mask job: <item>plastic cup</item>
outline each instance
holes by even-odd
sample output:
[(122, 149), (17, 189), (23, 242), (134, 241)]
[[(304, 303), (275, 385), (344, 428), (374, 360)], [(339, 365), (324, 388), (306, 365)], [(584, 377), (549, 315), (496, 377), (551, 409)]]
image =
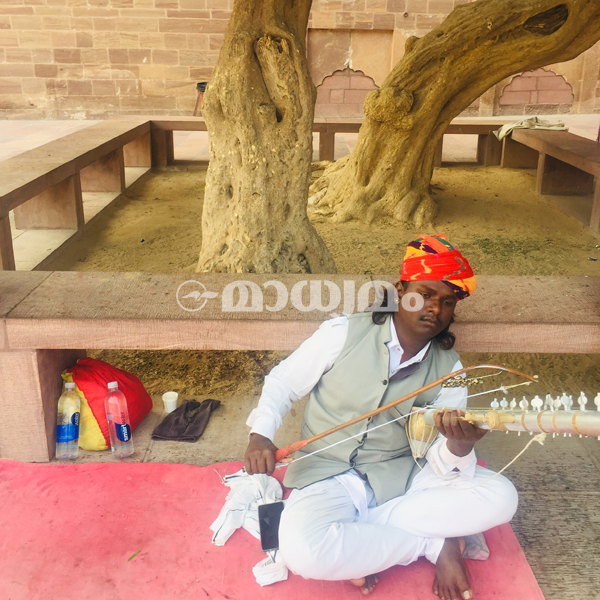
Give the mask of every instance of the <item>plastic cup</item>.
[(163, 394), (162, 398), (163, 400), (166, 413), (170, 413), (176, 410), (178, 401), (178, 392), (170, 391)]

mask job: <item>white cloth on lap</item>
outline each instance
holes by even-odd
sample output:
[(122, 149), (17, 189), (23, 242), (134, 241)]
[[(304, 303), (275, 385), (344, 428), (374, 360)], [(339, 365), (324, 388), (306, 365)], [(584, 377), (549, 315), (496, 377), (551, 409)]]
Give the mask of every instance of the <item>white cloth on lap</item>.
[(257, 564), (253, 569), (253, 573), (257, 582), (262, 586), (270, 585), (279, 581), (286, 580), (288, 576), (288, 570), (284, 563), (280, 553), (277, 551), (273, 551), (270, 556)]
[[(278, 480), (273, 477), (262, 474), (249, 475), (242, 469), (237, 472), (223, 478), (223, 483), (231, 489), (217, 518), (209, 527), (213, 532), (212, 542), (218, 546), (223, 546), (236, 529), (242, 527), (256, 538), (260, 540), (260, 531), (258, 513), (258, 505), (274, 503), (282, 500), (282, 487)], [(271, 555), (257, 564), (253, 569), (257, 583), (263, 586), (287, 579), (288, 571), (278, 552), (274, 551)]]
[(258, 505), (282, 501), (282, 489), (280, 484), (275, 478), (261, 474), (249, 476), (243, 469), (224, 478), (223, 483), (231, 489), (217, 519), (211, 524), (210, 528), (214, 533), (212, 541), (215, 545), (220, 546), (224, 545), (234, 531), (240, 527), (244, 528), (256, 538), (260, 540), (260, 533), (258, 515)]

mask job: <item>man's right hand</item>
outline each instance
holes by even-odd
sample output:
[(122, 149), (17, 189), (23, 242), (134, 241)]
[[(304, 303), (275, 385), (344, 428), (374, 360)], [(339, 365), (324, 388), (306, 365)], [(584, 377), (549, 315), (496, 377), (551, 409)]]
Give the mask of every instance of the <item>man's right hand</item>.
[(268, 438), (255, 433), (250, 435), (250, 441), (245, 453), (245, 470), (249, 475), (258, 474), (263, 474), (272, 475), (274, 471), (276, 462), (275, 458), (275, 454), (278, 449)]

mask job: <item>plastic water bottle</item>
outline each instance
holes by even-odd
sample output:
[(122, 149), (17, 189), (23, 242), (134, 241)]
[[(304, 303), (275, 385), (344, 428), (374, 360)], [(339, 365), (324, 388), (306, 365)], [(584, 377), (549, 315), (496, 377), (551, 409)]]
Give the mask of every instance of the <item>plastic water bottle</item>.
[(126, 399), (124, 395), (118, 388), (118, 381), (108, 383), (108, 392), (105, 398), (105, 406), (112, 452), (117, 458), (125, 458), (133, 454), (134, 449)]
[(58, 403), (56, 446), (56, 458), (61, 460), (68, 459), (77, 459), (79, 450), (78, 442), (79, 434), (80, 398), (75, 389), (75, 383), (69, 382), (65, 384), (65, 390), (60, 397)]

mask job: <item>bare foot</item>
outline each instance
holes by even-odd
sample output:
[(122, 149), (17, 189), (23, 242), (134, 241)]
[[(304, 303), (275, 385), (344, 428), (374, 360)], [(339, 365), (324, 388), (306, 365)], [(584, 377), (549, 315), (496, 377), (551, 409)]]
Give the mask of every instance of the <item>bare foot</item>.
[(465, 544), (463, 538), (448, 538), (445, 542), (436, 564), (435, 576), (433, 586), (433, 593), (440, 597), (441, 600), (468, 600), (472, 598), (473, 594), (463, 558), (463, 554), (465, 549)]
[(372, 592), (379, 580), (379, 576), (376, 574), (362, 578), (358, 579), (352, 579), (348, 581), (355, 586), (360, 588), (363, 594), (368, 594)]

